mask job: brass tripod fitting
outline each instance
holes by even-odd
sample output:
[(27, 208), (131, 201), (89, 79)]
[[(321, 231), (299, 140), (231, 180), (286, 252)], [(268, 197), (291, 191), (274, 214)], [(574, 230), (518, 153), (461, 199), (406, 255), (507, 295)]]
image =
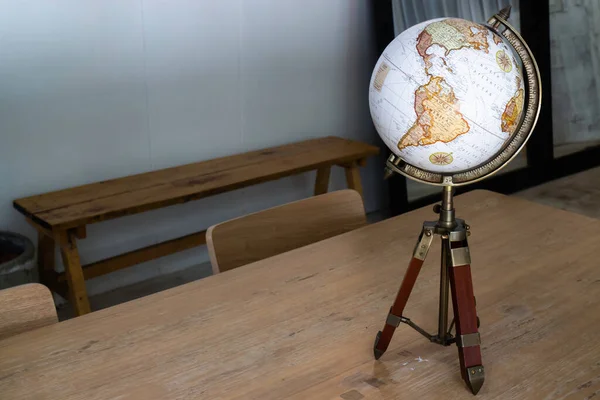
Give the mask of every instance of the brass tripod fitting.
[(457, 226), (455, 215), (455, 210), (453, 204), (453, 190), (452, 186), (445, 186), (442, 195), (442, 202), (439, 208), (436, 207), (436, 211), (439, 210), (439, 219), (438, 223), (440, 227), (449, 228), (453, 228)]

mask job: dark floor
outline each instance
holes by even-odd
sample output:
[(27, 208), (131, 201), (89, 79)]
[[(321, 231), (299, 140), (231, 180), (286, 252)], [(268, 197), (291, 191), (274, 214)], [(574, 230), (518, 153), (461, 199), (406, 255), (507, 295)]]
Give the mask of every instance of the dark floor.
[[(541, 185), (515, 194), (516, 196), (562, 209), (600, 219), (600, 167)], [(97, 310), (145, 296), (157, 292), (205, 277), (212, 273), (210, 263), (206, 262), (172, 274), (162, 276), (95, 296), (90, 298), (92, 309)], [(70, 307), (66, 305), (59, 308), (59, 318), (68, 319), (72, 314)], [(375, 213), (369, 216), (369, 221), (374, 222), (380, 220), (382, 215)]]

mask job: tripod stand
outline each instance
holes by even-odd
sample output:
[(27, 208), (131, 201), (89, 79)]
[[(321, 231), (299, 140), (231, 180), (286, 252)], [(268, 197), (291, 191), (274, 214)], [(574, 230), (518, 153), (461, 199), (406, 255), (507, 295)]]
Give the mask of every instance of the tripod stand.
[[(473, 394), (477, 394), (484, 382), (484, 368), (482, 364), (480, 345), (480, 337), (478, 332), (479, 320), (477, 316), (471, 276), (469, 247), (467, 241), (470, 231), (464, 220), (455, 218), (451, 186), (444, 186), (442, 204), (434, 206), (434, 211), (440, 215), (438, 221), (425, 221), (421, 233), (396, 298), (387, 317), (383, 330), (378, 332), (374, 346), (374, 354), (376, 359), (380, 358), (388, 348), (395, 330), (401, 323), (407, 324), (434, 343), (446, 346), (456, 343), (458, 348), (461, 375)], [(438, 333), (434, 335), (428, 333), (402, 314), (432, 242), (434, 235), (439, 235), (442, 240)], [(454, 318), (448, 329), (448, 299), (450, 287), (452, 291)], [(450, 334), (454, 325), (456, 326), (456, 336)]]

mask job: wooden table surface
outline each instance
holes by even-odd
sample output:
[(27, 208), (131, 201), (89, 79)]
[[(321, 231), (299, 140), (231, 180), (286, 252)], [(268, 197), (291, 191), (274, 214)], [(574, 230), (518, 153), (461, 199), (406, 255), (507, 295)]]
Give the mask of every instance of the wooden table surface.
[[(405, 325), (398, 328), (388, 351), (378, 362), (373, 359), (372, 348), (376, 332), (380, 329), (400, 283), (423, 220), (435, 217), (428, 207), (259, 262), (108, 309), (0, 341), (0, 397), (4, 399), (298, 399), (473, 399), (460, 378), (456, 348), (432, 344)], [(470, 241), (475, 292), (477, 299), (486, 381), (477, 399), (589, 399), (600, 394), (600, 268), (598, 253), (600, 242), (600, 221), (518, 199), (479, 190), (456, 198), (457, 214), (467, 220), (473, 232)], [(432, 331), (436, 327), (439, 269), (439, 240), (431, 251), (406, 310), (406, 315)]]

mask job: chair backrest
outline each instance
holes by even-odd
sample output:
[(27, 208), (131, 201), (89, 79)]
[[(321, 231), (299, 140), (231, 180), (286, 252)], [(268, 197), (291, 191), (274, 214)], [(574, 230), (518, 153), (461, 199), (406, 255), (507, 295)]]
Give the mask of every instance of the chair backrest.
[(207, 244), (214, 274), (222, 272), (297, 248), (362, 227), (367, 223), (362, 199), (359, 193), (353, 190), (340, 190), (294, 202), (227, 221), (210, 227), (207, 231)]
[(40, 284), (26, 284), (11, 288), (0, 290), (0, 339), (1, 339), (58, 322), (56, 310), (52, 296), (48, 288)]

